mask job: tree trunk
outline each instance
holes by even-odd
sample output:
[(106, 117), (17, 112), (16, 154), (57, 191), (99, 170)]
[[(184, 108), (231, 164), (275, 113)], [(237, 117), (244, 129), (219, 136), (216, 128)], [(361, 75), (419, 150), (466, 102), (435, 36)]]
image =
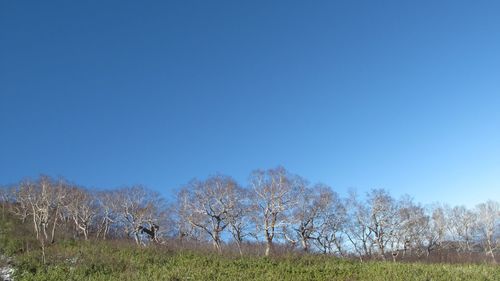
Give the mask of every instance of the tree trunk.
[(136, 229), (134, 232), (134, 238), (137, 245), (140, 245), (139, 233)]
[(273, 254), (274, 254), (274, 246), (271, 238), (267, 238), (266, 248), (265, 255), (265, 256), (269, 256)]
[(51, 238), (51, 243), (54, 243), (55, 241), (55, 230), (57, 223), (57, 218), (58, 220), (57, 212), (54, 219), (53, 227), (52, 225)]
[(213, 243), (214, 248), (220, 255), (222, 252), (220, 242), (219, 240), (214, 240)]
[(302, 237), (301, 241), (303, 249), (303, 251), (307, 253), (309, 250), (309, 245), (307, 239), (304, 237)]
[(220, 254), (222, 253), (221, 246), (220, 232), (219, 230), (215, 230), (213, 234), (213, 245), (215, 250)]
[(32, 216), (33, 220), (33, 224), (36, 235), (36, 238), (39, 239), (39, 231), (38, 222), (37, 222), (35, 210), (33, 208), (33, 214)]
[(87, 242), (88, 238), (88, 231), (86, 225), (83, 229), (84, 238)]
[(42, 227), (44, 235), (45, 240), (48, 240), (47, 227), (47, 223), (44, 222), (42, 225)]
[(241, 258), (243, 255), (243, 254), (241, 246), (241, 241), (237, 240), (236, 241), (237, 245), (240, 256)]

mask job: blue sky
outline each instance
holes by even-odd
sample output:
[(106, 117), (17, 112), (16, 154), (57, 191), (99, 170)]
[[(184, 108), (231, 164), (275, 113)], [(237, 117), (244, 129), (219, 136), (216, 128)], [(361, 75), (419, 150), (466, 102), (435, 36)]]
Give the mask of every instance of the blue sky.
[(386, 188), (396, 196), (408, 193), (423, 204), (435, 201), (471, 205), (490, 199), (500, 200), (500, 1), (159, 1), (155, 2), (103, 1), (1, 1), (0, 9), (0, 183), (7, 184), (42, 173), (65, 177), (80, 184), (93, 187), (113, 187), (140, 183), (166, 194), (192, 179), (219, 172), (231, 175), (244, 184), (251, 170), (282, 165), (314, 182), (325, 182), (344, 195), (350, 187), (362, 192), (372, 188)]

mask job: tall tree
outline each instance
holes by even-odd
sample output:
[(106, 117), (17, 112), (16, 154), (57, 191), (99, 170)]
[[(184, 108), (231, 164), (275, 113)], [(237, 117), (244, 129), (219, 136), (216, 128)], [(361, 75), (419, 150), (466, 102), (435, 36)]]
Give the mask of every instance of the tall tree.
[(158, 193), (141, 186), (132, 186), (134, 187), (129, 187), (118, 190), (116, 196), (120, 203), (119, 210), (122, 222), (125, 227), (125, 231), (128, 236), (132, 236), (137, 244), (141, 244), (141, 235), (144, 231), (141, 231), (145, 226), (151, 229), (156, 226), (160, 227), (159, 223), (162, 213), (163, 200)]
[(347, 216), (345, 207), (341, 199), (336, 192), (332, 191), (330, 187), (321, 185), (315, 187), (317, 194), (317, 216), (314, 221), (314, 229), (311, 237), (316, 246), (324, 253), (333, 253), (335, 252), (341, 256), (344, 256), (346, 252), (343, 247), (344, 241), (344, 233)]
[(120, 207), (119, 196), (116, 196), (120, 193), (115, 190), (106, 190), (104, 191), (100, 191), (96, 193), (95, 198), (96, 202), (99, 207), (99, 212), (96, 214), (97, 226), (96, 238), (101, 238), (104, 240), (106, 240), (112, 228), (117, 222), (120, 215)]
[(239, 185), (233, 179), (227, 176), (217, 175), (209, 178), (203, 181), (195, 180), (191, 181), (187, 186), (183, 188), (178, 197), (185, 199), (180, 202), (185, 205), (180, 207), (184, 210), (185, 218), (192, 226), (203, 230), (209, 235), (213, 243), (214, 248), (220, 253), (222, 249), (221, 246), (222, 243), (221, 234), (231, 222), (231, 219), (235, 220), (240, 211)]
[(423, 250), (425, 242), (425, 232), (428, 227), (429, 217), (427, 216), (423, 207), (415, 203), (412, 198), (405, 196), (397, 203), (397, 216), (394, 228), (395, 232), (394, 238), (391, 242), (391, 247), (394, 261), (401, 250), (404, 257), (414, 254), (413, 250), (415, 250), (418, 255), (423, 254)]
[(477, 211), (477, 226), (478, 230), (483, 246), (485, 253), (491, 257), (493, 262), (496, 263), (496, 259), (495, 252), (500, 246), (500, 203), (491, 200), (480, 204), (476, 207)]
[(265, 255), (268, 256), (272, 254), (274, 250), (274, 246), (273, 242), (280, 229), (283, 229), (291, 219), (291, 210), (297, 201), (296, 193), (297, 189), (297, 185), (295, 181), (295, 177), (290, 174), (282, 167), (279, 167), (265, 171), (261, 170), (256, 170), (251, 175), (251, 187), (253, 191), (253, 205), (256, 210), (256, 215), (254, 219), (258, 228), (264, 235), (266, 243), (266, 248)]
[(457, 206), (448, 210), (448, 218), (450, 222), (447, 224), (449, 228), (450, 233), (458, 245), (457, 250), (462, 253), (471, 253), (474, 241), (474, 233), (476, 229), (477, 219), (477, 214), (470, 210), (464, 206)]
[(367, 202), (370, 209), (370, 221), (369, 228), (373, 235), (373, 242), (377, 247), (379, 255), (384, 261), (386, 258), (386, 248), (390, 241), (394, 238), (397, 214), (397, 209), (394, 200), (387, 191), (380, 189), (373, 189), (368, 195), (368, 200)]
[(83, 233), (85, 240), (88, 240), (90, 228), (93, 221), (98, 212), (98, 207), (96, 197), (88, 191), (82, 188), (76, 187), (72, 187), (69, 192), (71, 199), (69, 203), (66, 208), (77, 229)]
[(429, 257), (432, 251), (436, 250), (441, 248), (447, 233), (447, 218), (445, 208), (441, 206), (437, 205), (433, 205), (427, 210), (428, 218), (429, 218), (427, 226), (423, 234), (424, 236), (424, 243), (426, 250), (426, 256)]
[(370, 226), (371, 224), (371, 219), (369, 207), (359, 199), (357, 193), (354, 191), (350, 191), (349, 197), (346, 202), (346, 206), (350, 206), (347, 212), (347, 218), (346, 235), (355, 252), (361, 261), (365, 258), (369, 258), (372, 256), (373, 242), (373, 232)]

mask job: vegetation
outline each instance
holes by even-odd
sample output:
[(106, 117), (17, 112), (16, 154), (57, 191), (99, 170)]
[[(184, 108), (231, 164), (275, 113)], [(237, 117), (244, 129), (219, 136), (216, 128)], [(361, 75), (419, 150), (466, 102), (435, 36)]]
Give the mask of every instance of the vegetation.
[[(95, 191), (43, 176), (34, 181), (26, 180), (15, 185), (0, 189), (0, 255), (14, 258), (16, 280), (500, 280), (500, 267), (496, 264), (500, 246), (500, 204), (491, 200), (471, 210), (463, 206), (449, 207), (441, 204), (425, 208), (407, 196), (397, 200), (384, 190), (372, 190), (363, 198), (352, 192), (347, 198), (342, 198), (326, 185), (311, 185), (304, 179), (279, 167), (275, 169), (254, 171), (246, 188), (228, 176), (216, 175), (203, 180), (193, 180), (179, 190), (174, 202), (166, 202), (159, 194), (140, 186), (125, 187), (120, 189)], [(0, 268), (12, 267), (8, 264), (0, 263)]]
[(251, 255), (240, 256), (237, 252), (214, 253), (200, 247), (193, 250), (174, 248), (176, 241), (169, 241), (165, 244), (151, 244), (147, 246), (140, 246), (122, 239), (104, 240), (91, 240), (64, 238), (46, 248), (45, 259), (41, 258), (42, 253), (41, 242), (35, 239), (28, 223), (20, 223), (7, 213), (0, 221), (1, 230), (0, 245), (0, 253), (15, 257), (15, 280), (177, 280), (343, 280), (500, 280), (500, 267), (489, 264), (438, 264), (408, 263), (376, 261), (361, 262), (355, 259), (348, 259), (322, 255), (290, 252), (270, 257)]
[(201, 254), (186, 252), (176, 252), (161, 251), (152, 248), (142, 249), (132, 246), (118, 246), (111, 243), (100, 242), (96, 244), (88, 243), (69, 243), (50, 248), (50, 262), (46, 265), (41, 264), (35, 253), (23, 256), (19, 262), (16, 280), (470, 280), (500, 280), (500, 268), (484, 265), (472, 265), (410, 264), (379, 262), (364, 263), (323, 256), (289, 256), (275, 259), (255, 257), (234, 258), (211, 254)]
[(409, 263), (397, 263), (377, 261), (362, 262), (320, 255), (288, 255), (277, 257), (244, 256), (244, 257), (189, 251), (171, 251), (164, 247), (140, 247), (123, 242), (97, 241), (65, 241), (47, 249), (47, 263), (43, 265), (36, 251), (18, 256), (16, 280), (149, 280), (317, 280), (373, 280), (465, 280), (469, 281), (480, 280), (500, 280), (500, 266), (470, 264), (462, 265)]

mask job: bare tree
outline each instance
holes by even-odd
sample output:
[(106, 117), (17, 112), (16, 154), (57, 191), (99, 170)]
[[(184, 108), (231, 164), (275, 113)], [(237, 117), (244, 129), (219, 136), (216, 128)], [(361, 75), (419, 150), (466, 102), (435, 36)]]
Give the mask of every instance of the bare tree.
[(27, 180), (9, 188), (0, 188), (0, 202), (3, 216), (7, 210), (21, 221), (32, 225), (34, 234), (42, 246), (42, 258), (45, 263), (45, 247), (67, 231), (86, 240), (92, 235), (101, 239), (131, 237), (140, 245), (161, 241), (162, 236), (178, 236), (181, 245), (186, 238), (191, 243), (212, 243), (214, 248), (220, 253), (226, 240), (243, 255), (242, 245), (245, 241), (257, 245), (264, 241), (266, 255), (274, 254), (276, 243), (294, 247), (299, 246), (306, 252), (314, 250), (327, 254), (346, 256), (358, 256), (360, 260), (373, 257), (385, 259), (391, 254), (394, 261), (401, 257), (425, 258), (444, 257), (448, 260), (468, 254), (470, 262), (484, 251), (485, 257), (481, 258), (496, 263), (500, 245), (500, 204), (493, 200), (478, 205), (472, 210), (462, 206), (450, 207), (434, 205), (426, 209), (406, 196), (397, 201), (385, 190), (373, 189), (361, 199), (352, 191), (344, 201), (330, 187), (323, 185), (310, 186), (306, 180), (290, 173), (281, 167), (268, 170), (256, 170), (251, 174), (249, 188), (243, 189), (231, 177), (220, 175), (212, 176), (204, 180), (193, 180), (177, 194), (177, 201), (167, 207), (159, 194), (140, 186), (129, 187), (108, 191), (91, 191), (59, 179), (42, 176), (33, 181)]
[[(19, 210), (15, 212), (23, 216), (27, 213), (32, 218), (33, 226), (37, 238), (40, 238), (43, 234), (43, 239), (48, 240), (49, 236), (47, 230), (52, 219), (53, 229), (57, 223), (58, 213), (65, 194), (64, 191), (65, 186), (62, 181), (55, 183), (48, 177), (42, 176), (35, 182), (26, 181), (21, 183), (17, 195)], [(53, 236), (52, 234), (51, 240), (53, 240)]]
[(14, 198), (13, 203), (11, 207), (11, 212), (20, 219), (23, 224), (30, 216), (30, 210), (31, 212), (29, 197), (29, 189), (27, 185), (29, 183), (25, 182), (19, 185), (19, 187), (15, 187), (10, 190), (9, 194)]
[(386, 248), (389, 243), (394, 238), (397, 213), (397, 209), (393, 198), (389, 194), (388, 192), (382, 189), (373, 189), (368, 195), (368, 199), (367, 203), (370, 208), (370, 221), (369, 228), (373, 235), (373, 243), (377, 246), (380, 257), (385, 261)]
[(442, 244), (445, 238), (447, 229), (447, 219), (445, 211), (443, 207), (436, 205), (433, 206), (428, 209), (428, 221), (427, 226), (423, 234), (425, 242), (424, 243), (426, 250), (426, 254), (428, 258), (431, 252), (442, 247)]
[(464, 253), (471, 253), (474, 241), (474, 232), (476, 228), (477, 219), (477, 215), (472, 211), (468, 209), (464, 206), (457, 206), (448, 210), (448, 217), (450, 221), (448, 224), (448, 228), (452, 236), (454, 241), (458, 243), (457, 251)]
[(52, 215), (53, 219), (51, 233), (51, 242), (53, 243), (55, 238), (55, 234), (56, 228), (60, 222), (64, 219), (64, 213), (66, 206), (70, 203), (72, 199), (69, 195), (69, 191), (68, 184), (64, 180), (60, 180), (55, 182), (51, 192), (52, 194)]
[(180, 192), (179, 197), (183, 199), (181, 203), (186, 205), (181, 207), (185, 212), (185, 219), (194, 227), (201, 229), (207, 233), (210, 237), (216, 250), (221, 253), (221, 234), (230, 223), (230, 218), (234, 219), (238, 216), (239, 198), (238, 187), (237, 183), (230, 177), (219, 175), (215, 175), (203, 181), (193, 180)]
[(117, 194), (120, 192), (113, 190), (109, 191), (101, 191), (96, 193), (95, 198), (96, 202), (99, 207), (99, 211), (96, 215), (98, 222), (96, 234), (96, 238), (101, 238), (104, 240), (106, 240), (109, 234), (111, 228), (117, 221), (119, 217), (120, 203)]
[(310, 241), (314, 228), (314, 220), (318, 213), (315, 205), (317, 202), (317, 194), (313, 194), (313, 188), (309, 187), (309, 183), (304, 179), (296, 175), (294, 180), (296, 184), (295, 196), (296, 200), (294, 206), (290, 210), (290, 216), (287, 223), (282, 225), (282, 232), (284, 240), (294, 249), (300, 241), (303, 251), (308, 252), (310, 245)]
[(159, 219), (161, 215), (160, 207), (163, 205), (163, 201), (158, 193), (147, 189), (141, 186), (134, 186), (132, 187), (124, 188), (117, 191), (116, 196), (120, 203), (119, 209), (121, 220), (125, 228), (126, 235), (133, 237), (137, 245), (141, 245), (141, 234), (143, 234), (142, 230), (146, 224), (150, 230), (155, 225), (159, 227)]
[(32, 221), (33, 228), (35, 232), (36, 238), (38, 239), (40, 235), (40, 228), (46, 226), (49, 209), (48, 201), (43, 198), (47, 198), (46, 191), (44, 191), (48, 188), (44, 185), (43, 189), (38, 186), (34, 183), (27, 181), (21, 183), (18, 193), (18, 206), (23, 208), (18, 214), (23, 215), (24, 211), (31, 217)]
[(76, 187), (72, 187), (69, 193), (71, 197), (71, 201), (66, 207), (67, 210), (77, 229), (79, 229), (83, 234), (86, 241), (89, 237), (89, 230), (98, 211), (96, 198), (88, 191), (81, 188)]
[(283, 229), (289, 221), (291, 216), (290, 212), (296, 201), (296, 185), (292, 176), (282, 167), (274, 168), (265, 171), (259, 170), (254, 171), (251, 176), (251, 186), (253, 190), (253, 205), (256, 210), (256, 216), (254, 219), (257, 227), (263, 232), (266, 243), (266, 248), (265, 255), (268, 256), (273, 253), (273, 241), (278, 233), (279, 229)]
[(343, 235), (347, 217), (346, 210), (344, 205), (338, 195), (327, 186), (319, 185), (314, 188), (317, 190), (318, 198), (317, 196), (318, 203), (316, 204), (317, 208), (317, 216), (314, 222), (314, 231), (311, 238), (317, 247), (324, 253), (329, 253), (330, 254), (335, 252), (342, 256), (346, 254), (343, 246), (344, 242), (344, 237)]
[[(311, 240), (316, 239), (316, 242), (326, 242), (327, 237), (319, 234), (319, 228), (322, 227), (322, 230), (326, 231), (326, 227), (334, 227), (330, 224), (333, 217), (338, 218), (337, 214), (332, 214), (333, 209), (333, 205), (339, 197), (333, 192), (329, 186), (318, 184), (313, 187), (308, 187), (306, 181), (298, 177), (296, 181), (298, 187), (296, 203), (292, 211), (292, 217), (287, 229), (290, 228), (293, 236), (293, 242), (300, 241), (303, 251), (308, 252), (310, 249)], [(338, 238), (336, 235), (328, 238)], [(326, 235), (326, 232), (321, 233)]]
[(243, 255), (242, 248), (242, 244), (246, 236), (250, 235), (249, 228), (251, 224), (251, 214), (252, 210), (251, 205), (249, 198), (248, 190), (241, 188), (236, 188), (236, 198), (234, 206), (228, 216), (229, 230), (238, 248), (240, 255)]
[(171, 211), (173, 215), (173, 221), (175, 225), (175, 230), (178, 238), (182, 246), (186, 238), (190, 238), (196, 240), (197, 236), (194, 233), (193, 225), (189, 224), (189, 219), (191, 212), (189, 202), (189, 193), (187, 189), (181, 189), (177, 194), (177, 202), (170, 206)]
[(350, 191), (349, 197), (345, 205), (351, 207), (347, 210), (348, 220), (346, 230), (346, 234), (349, 241), (352, 245), (354, 251), (362, 262), (364, 257), (370, 258), (372, 256), (373, 240), (373, 232), (370, 227), (371, 221), (369, 208), (366, 204), (358, 199), (356, 192)]
[(483, 245), (486, 254), (490, 256), (495, 264), (496, 262), (495, 251), (498, 249), (500, 241), (500, 233), (494, 233), (500, 229), (499, 227), (500, 223), (500, 204), (495, 201), (490, 200), (485, 203), (481, 203), (476, 207), (477, 211), (477, 226)]
[(50, 241), (54, 242), (55, 229), (57, 225), (65, 195), (66, 187), (64, 181), (60, 180), (56, 182), (46, 176), (41, 176), (36, 182), (27, 181), (21, 182), (16, 194), (16, 203), (13, 209), (15, 214), (19, 215), (24, 219), (30, 215), (36, 238), (40, 241), (42, 248), (42, 259), (45, 264), (45, 246), (49, 238), (48, 230), (52, 222), (52, 232), (50, 236)]
[(393, 256), (393, 260), (395, 260), (401, 250), (403, 254), (403, 258), (408, 255), (412, 256), (412, 249), (417, 249), (417, 255), (422, 255), (425, 242), (424, 234), (428, 226), (429, 218), (425, 213), (425, 209), (421, 206), (413, 202), (412, 198), (405, 196), (398, 202), (396, 222), (394, 228), (395, 233), (394, 238), (391, 242), (391, 247)]

